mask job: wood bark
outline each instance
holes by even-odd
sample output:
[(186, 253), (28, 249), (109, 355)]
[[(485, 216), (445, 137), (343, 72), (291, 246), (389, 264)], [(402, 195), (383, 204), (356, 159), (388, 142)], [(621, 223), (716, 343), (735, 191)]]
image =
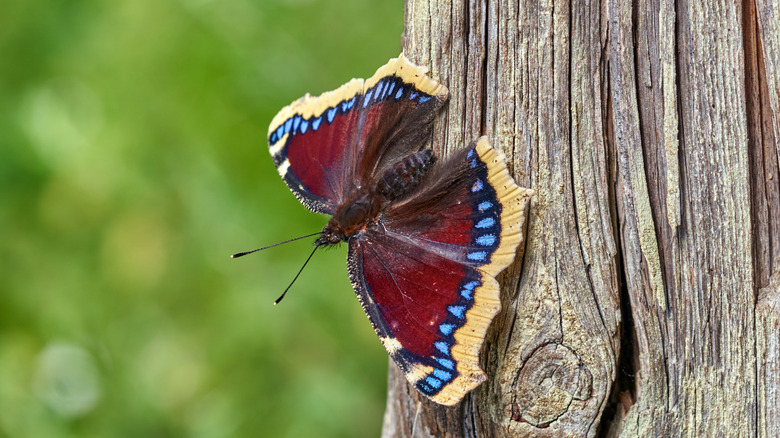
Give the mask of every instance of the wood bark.
[(716, 0), (642, 1), (406, 0), (403, 52), (415, 63), (428, 66), (432, 76), (450, 87), (451, 101), (437, 121), (432, 146), (443, 154), (460, 148), (484, 134), (509, 157), (509, 167), (519, 185), (534, 189), (524, 257), (501, 275), (503, 308), (491, 327), (481, 358), (489, 379), (455, 408), (440, 407), (420, 396), (391, 363), (383, 437), (564, 436), (780, 436), (780, 177), (778, 171), (780, 128), (780, 3), (776, 0), (720, 1)]

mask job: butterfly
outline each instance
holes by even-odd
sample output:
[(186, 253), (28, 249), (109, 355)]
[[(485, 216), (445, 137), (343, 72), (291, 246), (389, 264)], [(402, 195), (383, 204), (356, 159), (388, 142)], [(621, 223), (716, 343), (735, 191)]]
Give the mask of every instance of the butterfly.
[(511, 263), (523, 238), (531, 190), (518, 188), (505, 166), (503, 153), (492, 148), (485, 137), (443, 159), (424, 146), (431, 139), (433, 120), (448, 98), (448, 88), (426, 75), (427, 69), (413, 64), (402, 54), (378, 69), (370, 79), (353, 79), (337, 89), (313, 98), (308, 94), (282, 109), (271, 121), (268, 137), (269, 150), (279, 174), (301, 203), (314, 212), (332, 215), (314, 242), (315, 249), (348, 242), (348, 273), (357, 297), (387, 352), (417, 390), (439, 404), (454, 405), (487, 378), (479, 365), (479, 354), (490, 323), (500, 309), (499, 284), (494, 277)]

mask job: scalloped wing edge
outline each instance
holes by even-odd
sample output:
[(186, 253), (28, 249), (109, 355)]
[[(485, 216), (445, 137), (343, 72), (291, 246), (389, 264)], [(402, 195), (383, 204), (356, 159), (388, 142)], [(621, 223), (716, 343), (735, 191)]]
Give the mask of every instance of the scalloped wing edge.
[(429, 69), (426, 67), (411, 63), (402, 52), (397, 58), (390, 59), (388, 63), (378, 69), (373, 76), (366, 80), (364, 88), (366, 91), (377, 84), (382, 78), (393, 75), (398, 77), (406, 83), (414, 85), (416, 89), (426, 94), (439, 98), (447, 98), (449, 91), (444, 85), (427, 75)]
[[(358, 95), (363, 95), (369, 89), (378, 83), (382, 78), (394, 75), (398, 77), (405, 83), (412, 84), (417, 90), (440, 99), (446, 99), (449, 93), (447, 87), (427, 75), (428, 68), (412, 64), (402, 52), (397, 58), (393, 58), (380, 68), (367, 80), (354, 78), (345, 84), (334, 90), (326, 92), (318, 96), (312, 96), (308, 93), (280, 110), (272, 120), (269, 126), (267, 137), (270, 139), (271, 134), (292, 116), (299, 115), (306, 119), (320, 116), (328, 109), (345, 100)], [(280, 144), (285, 143), (289, 134), (285, 134), (275, 143)]]
[[(439, 404), (451, 406), (460, 402), (464, 396), (485, 381), (487, 377), (479, 364), (479, 356), (490, 324), (501, 308), (500, 295), (500, 286), (495, 277), (512, 263), (518, 253), (517, 249), (524, 240), (530, 201), (534, 194), (533, 190), (519, 187), (509, 173), (505, 163), (505, 155), (501, 151), (492, 148), (485, 135), (477, 141), (476, 150), (481, 161), (487, 165), (489, 182), (496, 192), (496, 197), (502, 204), (501, 221), (501, 235), (500, 244), (491, 257), (491, 263), (476, 269), (482, 273), (482, 284), (475, 289), (473, 306), (465, 313), (465, 324), (453, 333), (456, 342), (452, 347), (452, 357), (456, 360), (458, 376), (430, 398)], [(416, 370), (414, 376), (406, 376), (411, 380), (421, 374), (422, 370)]]
[(517, 253), (516, 249), (524, 241), (530, 202), (535, 193), (532, 189), (519, 187), (511, 176), (505, 163), (506, 157), (502, 151), (494, 149), (490, 144), (486, 136), (481, 136), (477, 142), (476, 149), (481, 160), (488, 165), (488, 181), (494, 189), (502, 207), (501, 220), (501, 242), (492, 255), (490, 264), (478, 268), (495, 277), (515, 260)]
[[(353, 78), (345, 84), (334, 90), (328, 91), (318, 96), (312, 96), (308, 93), (281, 109), (272, 120), (269, 126), (267, 137), (270, 139), (272, 133), (292, 116), (299, 115), (306, 119), (322, 115), (328, 109), (349, 98), (362, 94), (364, 87), (364, 79)], [(285, 143), (289, 134), (285, 134), (275, 143), (280, 144)]]

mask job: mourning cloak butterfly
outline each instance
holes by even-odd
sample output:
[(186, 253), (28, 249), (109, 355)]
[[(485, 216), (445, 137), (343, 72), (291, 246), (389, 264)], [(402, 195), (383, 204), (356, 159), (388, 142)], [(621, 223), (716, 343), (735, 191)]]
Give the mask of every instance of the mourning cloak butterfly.
[(354, 79), (337, 89), (312, 98), (309, 94), (282, 109), (270, 123), (268, 139), (270, 152), (279, 173), (296, 197), (311, 211), (333, 215), (316, 240), (314, 248), (348, 241), (348, 273), (361, 305), (390, 356), (419, 391), (439, 404), (454, 405), (487, 378), (479, 365), (479, 353), (490, 323), (500, 309), (499, 284), (494, 277), (513, 261), (517, 246), (522, 242), (531, 190), (518, 188), (506, 169), (502, 152), (492, 149), (486, 137), (442, 160), (429, 149), (423, 148), (431, 136), (433, 119), (448, 98), (447, 88), (426, 75), (426, 69), (412, 64), (402, 54), (377, 70), (369, 80)]

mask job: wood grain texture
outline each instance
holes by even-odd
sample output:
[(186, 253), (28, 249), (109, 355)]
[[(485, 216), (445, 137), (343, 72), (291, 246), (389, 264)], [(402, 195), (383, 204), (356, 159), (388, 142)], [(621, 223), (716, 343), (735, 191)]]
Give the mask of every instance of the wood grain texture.
[[(651, 85), (661, 83), (659, 76), (660, 56), (647, 37), (658, 29), (658, 21), (652, 19), (651, 9), (658, 4), (645, 3), (639, 13), (640, 26), (634, 41), (631, 3), (611, 1), (608, 8), (610, 35), (609, 43), (612, 115), (610, 142), (617, 158), (617, 177), (616, 200), (620, 221), (624, 276), (632, 325), (628, 327), (634, 336), (626, 341), (632, 343), (630, 373), (641, 377), (622, 389), (617, 408), (619, 416), (610, 426), (613, 435), (642, 436), (663, 436), (658, 427), (664, 420), (668, 383), (664, 362), (663, 340), (665, 331), (662, 325), (667, 308), (656, 227), (656, 222), (665, 232), (678, 220), (675, 213), (653, 217), (650, 207), (652, 201), (664, 207), (673, 196), (662, 196), (670, 180), (674, 181), (678, 171), (675, 164), (668, 166), (668, 155), (662, 142), (665, 138), (657, 134), (664, 130), (664, 109), (668, 109), (662, 89)], [(652, 141), (657, 152), (646, 159), (642, 146)], [(648, 187), (646, 175), (650, 174), (650, 181), (655, 181), (656, 186)], [(671, 80), (662, 82), (667, 86), (673, 84)]]
[(519, 185), (535, 189), (524, 256), (499, 277), (503, 286), (503, 309), (491, 327), (483, 354), (483, 367), (489, 378), (457, 407), (443, 408), (422, 398), (391, 365), (383, 436), (591, 436), (779, 436), (780, 430), (780, 182), (777, 141), (780, 136), (780, 9), (776, 0), (732, 2), (710, 0), (592, 1), (475, 1), (407, 0), (403, 49), (412, 62), (424, 65), (453, 92), (450, 103), (437, 121), (432, 147), (448, 153), (484, 134), (510, 158), (509, 166)]

